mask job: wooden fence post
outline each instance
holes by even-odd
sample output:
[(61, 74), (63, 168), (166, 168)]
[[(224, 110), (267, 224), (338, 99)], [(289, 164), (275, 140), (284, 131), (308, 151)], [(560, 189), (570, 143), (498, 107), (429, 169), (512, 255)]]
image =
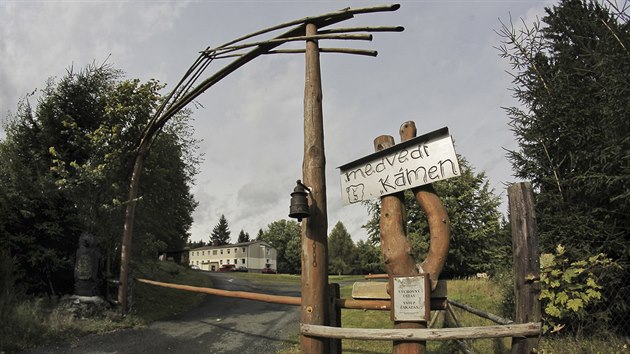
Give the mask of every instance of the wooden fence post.
[[(302, 170), (304, 184), (311, 188), (310, 197), (310, 217), (302, 220), (301, 242), (302, 258), (301, 287), (302, 291), (301, 324), (325, 325), (329, 324), (328, 268), (327, 217), (325, 170), (324, 136), (323, 121), (321, 76), (319, 57), (319, 48), (316, 40), (306, 40), (306, 78), (304, 98), (304, 153)], [(312, 337), (301, 335), (301, 353), (316, 354), (325, 354), (329, 349), (329, 338)], [(312, 36), (317, 34), (317, 26), (309, 22), (306, 26), (306, 36)]]
[[(330, 316), (330, 327), (342, 327), (341, 314), (341, 308), (337, 304), (337, 300), (340, 299), (340, 285), (337, 283), (333, 283), (329, 285), (330, 291), (330, 302), (329, 306)], [(342, 340), (338, 338), (330, 338), (330, 354), (342, 354)]]
[[(514, 263), (515, 319), (515, 323), (541, 322), (541, 307), (539, 298), (540, 290), (540, 267), (538, 249), (538, 239), (532, 187), (529, 182), (511, 184), (508, 189), (508, 195), (513, 248)], [(538, 337), (513, 337), (512, 342), (511, 354), (531, 353), (538, 345)]]

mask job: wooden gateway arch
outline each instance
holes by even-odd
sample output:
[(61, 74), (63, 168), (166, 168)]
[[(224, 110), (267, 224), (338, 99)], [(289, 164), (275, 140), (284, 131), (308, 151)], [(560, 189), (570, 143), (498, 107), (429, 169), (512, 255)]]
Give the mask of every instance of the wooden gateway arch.
[[(326, 325), (328, 320), (327, 247), (327, 220), (321, 83), (319, 53), (337, 53), (376, 56), (378, 52), (369, 50), (340, 48), (320, 48), (318, 42), (325, 39), (342, 40), (372, 40), (371, 32), (403, 32), (403, 27), (360, 27), (325, 29), (330, 26), (351, 19), (356, 15), (398, 10), (400, 6), (396, 4), (384, 6), (352, 9), (348, 8), (326, 14), (304, 18), (284, 23), (252, 33), (216, 47), (203, 50), (179, 82), (156, 111), (138, 141), (126, 208), (121, 248), (121, 262), (118, 297), (123, 314), (128, 312), (129, 266), (130, 262), (135, 210), (144, 161), (156, 137), (169, 119), (200, 95), (237, 69), (261, 55), (289, 53), (305, 53), (306, 63), (306, 78), (304, 102), (304, 143), (303, 182), (311, 188), (311, 217), (302, 222), (302, 250), (303, 254), (302, 279), (302, 323)], [(326, 339), (302, 336), (302, 346), (310, 348), (307, 352), (325, 352)], [(200, 80), (214, 61), (221, 59), (231, 60), (228, 64), (213, 72), (204, 79)], [(276, 49), (286, 42), (306, 41), (305, 50), (285, 49)], [(248, 41), (274, 31), (288, 28), (287, 31), (275, 37), (258, 41)]]
[[(143, 163), (156, 137), (170, 118), (219, 81), (260, 55), (304, 53), (306, 66), (304, 102), (304, 151), (302, 171), (303, 186), (308, 186), (310, 196), (308, 206), (310, 216), (301, 222), (301, 249), (302, 259), (301, 294), (300, 298), (240, 292), (235, 292), (164, 283), (143, 279), (137, 280), (145, 283), (210, 294), (301, 306), (300, 342), (302, 353), (341, 353), (341, 338), (393, 340), (393, 353), (424, 353), (426, 340), (442, 340), (462, 338), (505, 337), (529, 338), (540, 333), (540, 323), (525, 323), (514, 325), (509, 321), (496, 328), (468, 327), (465, 332), (450, 329), (428, 330), (426, 318), (396, 320), (395, 297), (397, 282), (423, 280), (422, 290), (425, 295), (424, 310), (444, 310), (449, 306), (445, 295), (429, 299), (428, 293), (435, 289), (448, 252), (450, 230), (448, 216), (438, 197), (430, 184), (412, 187), (416, 200), (426, 213), (431, 233), (431, 246), (426, 260), (421, 264), (416, 265), (410, 253), (411, 248), (404, 229), (402, 192), (381, 196), (381, 248), (389, 280), (389, 290), (392, 300), (357, 300), (340, 298), (337, 284), (328, 285), (327, 215), (321, 79), (319, 53), (334, 53), (376, 56), (377, 52), (372, 50), (319, 47), (319, 40), (372, 40), (371, 32), (402, 32), (402, 27), (375, 27), (325, 28), (352, 18), (356, 15), (399, 10), (399, 5), (352, 9), (348, 8), (325, 14), (287, 22), (246, 35), (217, 47), (204, 49), (183, 77), (157, 110), (140, 137), (137, 146), (126, 211), (122, 241), (118, 301), (124, 315), (128, 309), (128, 282), (135, 209)], [(391, 310), (395, 327), (394, 331), (335, 328), (330, 326), (340, 326), (340, 308), (354, 309)], [(400, 129), (401, 146), (417, 138), (414, 122), (405, 122)], [(374, 146), (380, 156), (396, 144), (391, 136), (380, 136), (375, 139)], [(213, 60), (226, 59), (231, 61), (199, 82)], [(276, 49), (286, 42), (305, 41), (305, 49)], [(273, 38), (260, 41), (247, 41), (271, 32), (289, 28), (285, 32)]]

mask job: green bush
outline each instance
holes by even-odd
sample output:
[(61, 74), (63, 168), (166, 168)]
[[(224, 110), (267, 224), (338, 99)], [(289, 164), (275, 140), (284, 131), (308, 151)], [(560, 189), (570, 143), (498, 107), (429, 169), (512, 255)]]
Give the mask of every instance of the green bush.
[(558, 244), (554, 254), (548, 253), (542, 254), (540, 258), (541, 270), (541, 292), (540, 297), (542, 309), (544, 333), (558, 333), (567, 327), (577, 338), (581, 335), (586, 324), (591, 323), (598, 318), (590, 311), (596, 308), (596, 304), (603, 302), (602, 287), (599, 281), (606, 273), (615, 268), (619, 268), (618, 265), (601, 253), (582, 260), (573, 261), (566, 256), (564, 247)]

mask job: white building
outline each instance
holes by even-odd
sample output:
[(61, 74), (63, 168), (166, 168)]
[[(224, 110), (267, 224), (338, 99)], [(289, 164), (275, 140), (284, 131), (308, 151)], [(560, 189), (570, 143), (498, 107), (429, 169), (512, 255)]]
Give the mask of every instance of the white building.
[(249, 242), (216, 246), (206, 246), (189, 250), (189, 264), (198, 266), (200, 269), (210, 271), (217, 271), (224, 266), (230, 266), (235, 268), (244, 267), (251, 271), (256, 272), (266, 268), (277, 270), (277, 250), (265, 241), (253, 241)]

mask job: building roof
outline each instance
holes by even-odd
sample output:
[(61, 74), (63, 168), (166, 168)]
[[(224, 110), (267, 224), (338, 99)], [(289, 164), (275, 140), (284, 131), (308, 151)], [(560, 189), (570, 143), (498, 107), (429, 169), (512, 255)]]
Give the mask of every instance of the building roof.
[(213, 249), (231, 248), (238, 247), (244, 247), (259, 243), (264, 244), (269, 247), (275, 248), (267, 242), (265, 241), (259, 240), (255, 240), (253, 241), (245, 242), (233, 244), (228, 244), (216, 246), (208, 245), (210, 246), (205, 246), (197, 248), (190, 249), (190, 251), (210, 250)]

